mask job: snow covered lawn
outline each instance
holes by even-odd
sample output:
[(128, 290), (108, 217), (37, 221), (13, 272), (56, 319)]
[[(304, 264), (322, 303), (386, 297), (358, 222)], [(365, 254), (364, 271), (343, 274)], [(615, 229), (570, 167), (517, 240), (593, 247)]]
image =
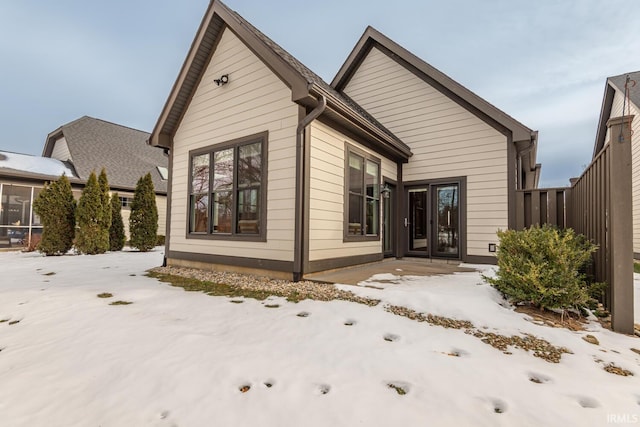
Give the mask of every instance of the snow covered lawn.
[[(433, 277), (398, 277), (387, 273), (357, 286), (340, 287), (382, 301), (376, 308), (345, 301), (289, 303), (282, 298), (232, 303), (230, 298), (191, 293), (144, 276), (146, 270), (161, 263), (162, 251), (147, 253), (125, 252), (94, 256), (42, 257), (38, 254), (0, 253), (0, 322), (0, 369), (0, 426), (425, 426), (591, 426), (640, 424), (640, 356), (630, 349), (640, 349), (640, 339), (611, 333), (593, 322), (584, 333), (537, 325), (504, 304), (497, 293), (481, 281), (479, 272)], [(514, 347), (506, 354), (463, 331), (418, 322), (384, 311), (385, 304), (401, 305), (425, 313), (471, 321), (478, 330), (511, 336), (529, 333), (570, 350), (574, 354), (563, 354), (560, 363), (551, 363)], [(636, 374), (625, 377), (606, 372), (603, 366), (612, 363)], [(581, 338), (593, 334), (601, 344), (589, 344)], [(112, 293), (112, 298), (97, 298), (100, 293)], [(132, 302), (128, 305), (109, 305), (115, 301)]]

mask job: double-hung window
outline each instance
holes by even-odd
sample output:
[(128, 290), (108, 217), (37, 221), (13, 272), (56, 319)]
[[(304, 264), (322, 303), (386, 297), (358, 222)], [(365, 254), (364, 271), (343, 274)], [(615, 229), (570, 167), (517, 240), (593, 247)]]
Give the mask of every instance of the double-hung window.
[(347, 191), (346, 209), (345, 240), (359, 240), (359, 238), (370, 238), (375, 239), (379, 238), (380, 218), (380, 161), (349, 146), (347, 152), (347, 170), (345, 184)]
[(189, 221), (189, 235), (193, 237), (204, 236), (215, 238), (246, 238), (250, 240), (264, 240), (266, 219), (265, 187), (266, 177), (266, 149), (267, 139), (265, 133), (218, 145), (191, 153)]

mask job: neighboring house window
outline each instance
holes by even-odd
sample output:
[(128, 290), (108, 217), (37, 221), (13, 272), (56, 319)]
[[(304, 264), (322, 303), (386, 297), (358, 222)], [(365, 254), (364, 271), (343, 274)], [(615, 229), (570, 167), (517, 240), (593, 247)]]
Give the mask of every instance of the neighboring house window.
[(345, 239), (362, 238), (379, 238), (380, 216), (380, 161), (349, 146), (347, 152), (347, 169), (345, 185), (347, 189), (346, 212), (347, 223), (345, 227)]
[(191, 153), (191, 171), (189, 233), (193, 236), (203, 235), (218, 238), (243, 238), (263, 240), (265, 234), (266, 204), (264, 182), (266, 182), (266, 133), (225, 143)]
[(121, 207), (127, 209), (129, 209), (133, 200), (132, 198), (126, 197), (119, 197), (121, 203)]

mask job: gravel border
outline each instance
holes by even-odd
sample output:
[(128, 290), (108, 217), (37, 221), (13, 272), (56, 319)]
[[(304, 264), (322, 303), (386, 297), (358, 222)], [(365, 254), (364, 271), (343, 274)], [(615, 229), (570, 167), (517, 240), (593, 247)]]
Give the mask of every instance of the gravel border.
[(297, 300), (310, 299), (323, 301), (342, 300), (354, 302), (371, 306), (376, 306), (381, 301), (368, 298), (360, 297), (349, 291), (338, 289), (336, 285), (309, 281), (290, 282), (290, 281), (230, 272), (210, 271), (181, 267), (159, 267), (149, 270), (156, 273), (180, 276), (213, 283), (225, 284), (235, 288), (244, 289), (252, 291), (268, 292), (274, 295), (290, 298)]

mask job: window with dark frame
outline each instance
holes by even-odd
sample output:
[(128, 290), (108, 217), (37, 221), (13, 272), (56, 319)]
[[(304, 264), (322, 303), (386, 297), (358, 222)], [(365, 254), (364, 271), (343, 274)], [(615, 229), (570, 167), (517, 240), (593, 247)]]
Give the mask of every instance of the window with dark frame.
[(348, 167), (346, 184), (348, 188), (347, 212), (346, 237), (379, 237), (380, 219), (380, 164), (378, 160), (348, 148)]
[(191, 155), (191, 183), (189, 233), (193, 235), (262, 237), (265, 233), (263, 224), (266, 214), (263, 200), (264, 190), (262, 183), (265, 177), (264, 154), (266, 140), (264, 136), (244, 138), (236, 143), (221, 144), (206, 150), (198, 150), (198, 153)]

